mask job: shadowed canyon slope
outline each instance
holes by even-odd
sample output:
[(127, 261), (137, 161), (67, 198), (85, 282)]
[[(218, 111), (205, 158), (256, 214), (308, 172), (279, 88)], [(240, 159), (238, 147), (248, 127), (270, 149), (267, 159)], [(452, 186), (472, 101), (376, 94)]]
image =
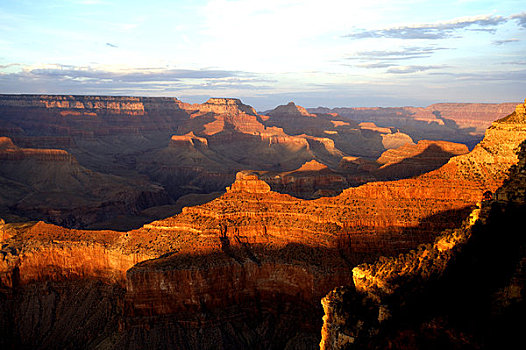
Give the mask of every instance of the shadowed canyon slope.
[(494, 121), (511, 113), (515, 107), (516, 103), (487, 104), (483, 103), (439, 103), (424, 107), (406, 107), (348, 108), (344, 107), (331, 109), (322, 107), (308, 109), (313, 113), (336, 113), (349, 120), (370, 121), (380, 126), (397, 127), (403, 132), (409, 134), (416, 141), (424, 139), (434, 139), (466, 143), (470, 148), (476, 144), (485, 130)]
[[(237, 99), (213, 98), (202, 104), (188, 104), (173, 98), (29, 95), (0, 95), (0, 136), (10, 138), (3, 140), (0, 209), (1, 216), (10, 221), (38, 219), (74, 228), (110, 228), (127, 230), (156, 219), (176, 214), (184, 206), (203, 203), (216, 196), (232, 183), (237, 172), (250, 169), (256, 171), (276, 191), (307, 199), (338, 195), (343, 189), (376, 180), (395, 179), (413, 176), (437, 168), (459, 152), (458, 146), (450, 146), (440, 143), (410, 150), (413, 140), (420, 140), (420, 136), (385, 123), (381, 126), (327, 112), (311, 113), (293, 103), (281, 106), (265, 114), (260, 114)], [(464, 105), (471, 115), (479, 112), (486, 115), (490, 105)], [(419, 124), (419, 130), (435, 130), (437, 120), (429, 120)], [(311, 162), (320, 163), (320, 167), (306, 170)], [(470, 144), (470, 136), (454, 140)], [(383, 153), (403, 146), (399, 153)], [(397, 158), (408, 167), (392, 164)], [(448, 115), (455, 115), (453, 103)]]
[[(509, 169), (519, 161), (515, 150), (526, 138), (526, 119), (521, 107), (513, 114), (492, 124), (481, 143), (468, 153), (459, 145), (432, 143), (441, 150), (458, 154), (438, 169), (409, 179), (369, 183), (344, 190), (337, 196), (306, 200), (273, 191), (271, 185), (260, 179), (266, 175), (246, 170), (240, 171), (224, 194), (205, 204), (184, 208), (180, 214), (155, 221), (128, 232), (75, 230), (44, 223), (3, 223), (1, 229), (0, 273), (2, 341), (11, 347), (45, 344), (66, 348), (97, 348), (128, 349), (165, 346), (191, 349), (240, 348), (318, 348), (322, 311), (318, 300), (335, 287), (352, 283), (354, 266), (382, 255), (396, 255), (432, 241), (444, 230), (458, 228), (486, 192), (494, 193), (507, 178)], [(207, 111), (217, 107), (215, 102), (186, 122), (213, 126), (200, 133), (185, 130), (171, 141), (212, 147), (213, 135), (233, 137), (249, 124), (251, 129), (264, 119), (245, 108), (228, 112), (233, 101), (220, 106), (228, 111), (221, 117)], [(420, 143), (386, 154), (383, 158), (387, 167), (398, 159), (413, 159), (413, 154), (422, 154), (423, 163), (429, 162), (428, 143)], [(313, 160), (286, 171), (305, 172), (327, 171), (329, 164)], [(267, 126), (253, 136), (265, 141), (264, 131), (294, 139), (299, 136), (283, 136), (281, 126)], [(74, 296), (81, 293), (85, 304), (80, 304)], [(241, 113), (241, 118), (230, 119), (230, 113)], [(86, 285), (90, 286), (92, 293), (79, 291)], [(91, 322), (82, 322), (89, 309)], [(78, 329), (74, 336), (65, 327)], [(33, 329), (30, 336), (24, 336), (27, 329)]]
[[(443, 231), (432, 244), (423, 245), (407, 254), (387, 259), (383, 258), (372, 264), (363, 264), (353, 268), (353, 283), (346, 287), (337, 288), (328, 294), (322, 301), (325, 313), (320, 349), (411, 349), (434, 348), (463, 349), (486, 349), (519, 348), (523, 346), (524, 314), (526, 243), (523, 232), (522, 224), (526, 208), (526, 142), (522, 142), (519, 152), (519, 161), (511, 170), (509, 177), (492, 197), (488, 196), (471, 214), (469, 218), (457, 229)], [(526, 105), (519, 105), (515, 113), (501, 121), (504, 125), (526, 120)]]

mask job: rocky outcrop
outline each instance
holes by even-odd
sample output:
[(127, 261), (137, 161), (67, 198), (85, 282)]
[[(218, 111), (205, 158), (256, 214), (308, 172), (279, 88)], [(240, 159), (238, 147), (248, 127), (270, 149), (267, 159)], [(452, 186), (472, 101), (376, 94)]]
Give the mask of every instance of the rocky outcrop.
[[(519, 227), (526, 209), (526, 178), (525, 174), (526, 158), (526, 143), (522, 142), (518, 156), (519, 160), (511, 169), (509, 177), (492, 197), (488, 195), (459, 228), (445, 231), (431, 244), (423, 245), (419, 249), (398, 257), (383, 258), (372, 264), (364, 264), (353, 268), (353, 284), (348, 287), (335, 289), (321, 301), (325, 312), (320, 349), (414, 349), (427, 348), (432, 345), (444, 348), (492, 348), (511, 347), (521, 341), (522, 332), (517, 324), (523, 324), (522, 315), (514, 310), (524, 310), (525, 303), (523, 297), (525, 274), (523, 267), (526, 256), (526, 243)], [(497, 133), (523, 122), (525, 115), (523, 105), (519, 105), (515, 113), (495, 124), (488, 131), (483, 147), (496, 140), (487, 135)]]
[(0, 137), (0, 160), (7, 161), (22, 161), (26, 159), (30, 159), (39, 161), (60, 162), (77, 163), (76, 159), (66, 151), (58, 149), (44, 149), (22, 148), (15, 146), (9, 137)]
[(381, 165), (379, 169), (375, 170), (375, 175), (379, 178), (386, 178), (393, 179), (410, 177), (434, 170), (447, 163), (451, 157), (468, 153), (468, 149), (464, 144), (460, 144), (443, 141), (434, 141), (422, 140), (415, 144), (408, 143), (398, 148), (387, 150), (376, 161)]
[[(516, 114), (493, 125), (487, 132), (485, 140), (470, 153), (453, 157), (441, 168), (413, 178), (395, 181), (374, 182), (345, 190), (337, 196), (306, 200), (273, 191), (263, 179), (264, 172), (241, 171), (224, 194), (204, 204), (183, 208), (180, 214), (151, 222), (138, 229), (125, 232), (73, 230), (42, 223), (4, 224), (0, 256), (0, 325), (6, 325), (13, 344), (29, 347), (54, 335), (60, 341), (56, 347), (74, 347), (56, 334), (35, 332), (25, 338), (20, 335), (34, 324), (26, 320), (31, 314), (44, 331), (71, 319), (81, 334), (87, 334), (98, 341), (82, 343), (81, 338), (73, 337), (76, 347), (127, 348), (145, 345), (184, 348), (311, 348), (318, 345), (322, 311), (318, 299), (336, 286), (351, 284), (351, 268), (364, 262), (373, 262), (380, 255), (397, 256), (424, 243), (431, 244), (444, 229), (453, 230), (448, 238), (437, 240), (435, 252), (446, 251), (460, 234), (455, 231), (482, 198), (502, 185), (508, 169), (519, 161), (513, 150), (526, 138), (526, 123)], [(177, 161), (189, 165), (200, 154), (222, 166), (227, 160), (240, 164), (250, 149), (238, 145), (247, 145), (253, 137), (265, 143), (268, 151), (253, 152), (265, 162), (274, 154), (292, 147), (286, 140), (296, 140), (298, 148), (310, 150), (292, 170), (298, 173), (323, 172), (324, 158), (345, 158), (341, 168), (355, 164), (366, 166), (359, 158), (349, 156), (338, 147), (338, 139), (318, 136), (284, 135), (268, 124), (261, 134), (243, 133), (241, 125), (205, 137), (203, 131), (171, 133), (177, 135), (163, 151), (177, 168)], [(97, 282), (95, 296), (108, 296), (106, 286), (113, 285), (120, 292), (98, 304), (89, 296), (94, 311), (107, 305), (110, 329), (78, 324), (79, 315), (88, 307), (75, 307), (75, 298), (62, 295), (79, 290), (69, 283), (74, 280)], [(374, 311), (372, 319), (355, 318), (359, 331), (343, 334), (339, 342), (347, 342), (380, 329), (377, 325), (384, 320), (395, 319), (399, 313), (383, 299), (372, 299), (360, 304), (360, 308)], [(47, 312), (32, 312), (23, 307), (12, 313), (1, 310), (17, 310), (17, 303), (49, 305), (38, 294), (42, 287), (53, 298), (72, 307), (52, 307), (56, 312), (52, 319)], [(377, 276), (363, 267), (364, 286), (379, 285), (378, 298), (396, 288), (396, 280), (367, 278)], [(196, 113), (188, 112), (189, 118), (204, 125), (222, 119), (227, 126), (229, 115), (201, 114), (196, 107)], [(233, 140), (240, 149), (226, 160), (218, 157), (222, 138)], [(378, 131), (345, 129), (371, 139), (382, 142)], [(332, 115), (308, 119), (324, 119), (339, 132), (350, 125), (329, 122), (338, 118)], [(340, 329), (327, 325), (327, 332), (337, 335)], [(338, 319), (338, 312), (333, 310), (330, 318)]]
[(258, 176), (250, 172), (245, 171), (237, 173), (236, 177), (236, 181), (231, 186), (226, 188), (227, 192), (237, 192), (260, 193), (266, 193), (270, 192), (270, 186), (263, 181), (259, 180)]
[(34, 149), (17, 147), (9, 138), (3, 136), (0, 140), (0, 159), (2, 163), (0, 170), (0, 215), (15, 215), (32, 218), (43, 218), (52, 222), (72, 227), (80, 227), (94, 223), (116, 215), (131, 215), (136, 214), (146, 207), (167, 203), (168, 199), (163, 188), (139, 180), (135, 181), (91, 171), (80, 165), (72, 154), (64, 150), (56, 149)]
[(320, 107), (308, 110), (312, 113), (337, 113), (345, 119), (353, 121), (370, 121), (381, 127), (396, 127), (402, 132), (407, 134), (415, 141), (426, 139), (431, 140), (441, 140), (464, 143), (471, 148), (479, 142), (486, 129), (496, 120), (504, 117), (514, 111), (516, 103), (503, 103), (499, 104), (483, 103), (441, 103), (423, 107), (389, 107), (385, 108), (377, 107), (365, 108), (367, 107), (348, 108), (344, 107), (331, 109)]

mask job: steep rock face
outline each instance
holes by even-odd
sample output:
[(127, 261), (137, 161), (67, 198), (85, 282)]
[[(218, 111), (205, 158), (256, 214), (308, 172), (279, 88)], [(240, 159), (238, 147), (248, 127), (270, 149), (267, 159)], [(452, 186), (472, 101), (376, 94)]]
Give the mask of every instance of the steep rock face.
[(408, 134), (413, 139), (417, 141), (422, 139), (441, 140), (464, 143), (470, 147), (478, 143), (486, 128), (490, 126), (492, 122), (505, 116), (514, 111), (516, 103), (487, 104), (469, 103), (441, 103), (423, 107), (394, 107), (382, 108), (378, 107), (336, 108), (332, 109), (324, 108), (308, 109), (312, 113), (321, 113), (334, 112), (351, 121), (371, 121), (379, 126), (399, 128), (401, 132)]
[[(509, 177), (496, 192), (492, 200), (489, 196), (459, 228), (443, 232), (434, 242), (397, 258), (383, 258), (373, 264), (363, 264), (353, 269), (353, 286), (333, 290), (321, 301), (325, 312), (320, 349), (418, 349), (432, 346), (467, 349), (512, 347), (521, 342), (524, 321), (521, 314), (525, 307), (524, 290), (526, 249), (526, 242), (519, 227), (526, 209), (526, 146), (523, 142), (518, 156), (519, 160), (511, 169)], [(500, 131), (509, 130), (510, 126), (525, 121), (524, 105), (519, 105), (515, 113), (500, 121)], [(494, 140), (486, 135), (486, 147)]]
[(464, 144), (460, 144), (443, 141), (435, 141), (421, 140), (416, 145), (408, 143), (398, 148), (385, 151), (376, 161), (382, 166), (374, 173), (380, 178), (403, 178), (418, 175), (433, 170), (442, 165), (446, 164), (449, 160), (452, 157), (468, 153), (468, 149)]
[(33, 149), (17, 147), (9, 138), (3, 137), (0, 140), (0, 159), (2, 163), (0, 170), (0, 208), (2, 215), (16, 215), (47, 219), (56, 223), (79, 227), (115, 215), (134, 214), (149, 206), (167, 203), (168, 199), (162, 188), (142, 181), (132, 181), (119, 177), (91, 171), (80, 165), (72, 154), (64, 150), (56, 149)]
[(143, 260), (160, 256), (154, 251), (133, 251), (126, 243), (127, 233), (112, 231), (89, 231), (68, 229), (43, 222), (20, 224), (4, 224), (2, 230), (11, 234), (3, 239), (0, 254), (0, 283), (2, 287), (14, 288), (34, 282), (57, 281), (89, 279), (97, 279), (122, 285), (125, 283), (125, 272), (134, 265)]
[[(2, 297), (40, 283), (39, 278), (67, 278), (96, 279), (108, 283), (124, 283), (126, 289), (122, 297), (107, 303), (122, 311), (118, 330), (96, 330), (107, 348), (128, 348), (142, 344), (183, 348), (280, 348), (290, 347), (307, 348), (318, 343), (321, 311), (318, 298), (337, 285), (350, 284), (350, 268), (364, 261), (370, 261), (379, 255), (395, 255), (432, 240), (445, 228), (454, 228), (481, 198), (484, 191), (494, 191), (504, 180), (503, 172), (518, 160), (512, 151), (526, 137), (524, 123), (518, 118), (507, 118), (504, 123), (495, 123), (481, 147), (468, 154), (455, 157), (440, 169), (412, 179), (373, 183), (345, 190), (338, 196), (307, 201), (273, 191), (254, 172), (243, 172), (225, 194), (205, 204), (183, 208), (181, 214), (152, 222), (139, 229), (126, 232), (70, 230), (44, 224), (8, 225), (1, 250)], [(193, 136), (184, 134), (171, 145), (206, 149), (206, 145)], [(6, 313), (0, 323), (8, 325), (11, 330), (31, 326)], [(35, 338), (18, 339), (26, 346), (37, 343), (40, 335)], [(34, 316), (49, 328), (50, 321), (42, 316)], [(67, 320), (67, 315), (62, 311), (55, 320)], [(31, 304), (39, 299), (27, 291)], [(447, 240), (440, 244), (441, 250), (449, 244)], [(503, 139), (516, 144), (502, 145)], [(137, 265), (123, 273), (133, 262)], [(64, 298), (64, 302), (71, 303), (73, 298)]]

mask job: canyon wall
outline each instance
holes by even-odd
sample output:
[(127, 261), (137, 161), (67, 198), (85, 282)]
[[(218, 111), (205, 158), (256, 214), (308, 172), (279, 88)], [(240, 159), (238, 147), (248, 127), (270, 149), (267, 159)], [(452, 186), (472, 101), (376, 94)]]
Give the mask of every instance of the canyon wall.
[(495, 121), (512, 113), (517, 103), (439, 103), (424, 107), (362, 107), (352, 108), (344, 107), (331, 109), (322, 107), (308, 109), (313, 113), (336, 113), (351, 121), (368, 121), (373, 122), (380, 126), (395, 127), (408, 134), (416, 141), (424, 139), (433, 140), (441, 140), (464, 143), (471, 148), (478, 142), (486, 129)]
[[(367, 267), (352, 268), (364, 262), (372, 263), (380, 256), (397, 256), (422, 244), (431, 244), (443, 230), (455, 230), (466, 220), (478, 202), (489, 197), (502, 198), (504, 192), (495, 191), (504, 183), (509, 171), (519, 160), (515, 150), (526, 138), (526, 120), (520, 108), (515, 113), (493, 124), (487, 131), (484, 141), (470, 152), (453, 157), (439, 169), (408, 179), (370, 183), (345, 190), (336, 196), (305, 200), (273, 191), (260, 172), (243, 170), (239, 172), (224, 194), (204, 204), (183, 208), (180, 214), (151, 222), (137, 229), (121, 232), (109, 230), (96, 231), (69, 229), (41, 222), (2, 223), (0, 259), (0, 309), (9, 311), (0, 314), (0, 324), (5, 325), (7, 346), (29, 347), (40, 342), (60, 347), (129, 349), (167, 345), (184, 349), (245, 348), (317, 348), (319, 341), (319, 330), (322, 326), (320, 298), (336, 286), (357, 284), (358, 270), (363, 272), (363, 286), (380, 286), (379, 298), (395, 289), (396, 281), (378, 279)], [(211, 147), (214, 136), (226, 137), (241, 132), (229, 130), (205, 137), (202, 132), (179, 134), (168, 147), (184, 148)], [(459, 233), (454, 233), (444, 239), (439, 238), (434, 249), (439, 252), (451, 247)], [(194, 120), (224, 120), (229, 125), (228, 115), (218, 117), (207, 110), (196, 114)], [(68, 318), (78, 331), (91, 339), (61, 336), (59, 330), (67, 334)], [(302, 163), (295, 171), (322, 171), (320, 163)], [(92, 322), (81, 324), (82, 313), (96, 309)], [(365, 309), (379, 310), (374, 298), (360, 305)], [(461, 154), (466, 150), (447, 143), (443, 148)], [(87, 301), (82, 307), (76, 308), (76, 292)], [(261, 122), (248, 109), (242, 112), (253, 122)], [(325, 325), (326, 333), (337, 334), (340, 328)], [(382, 307), (382, 320), (396, 311)], [(94, 288), (93, 295), (80, 291), (82, 285)], [(26, 337), (23, 332), (36, 324), (42, 324)], [(107, 312), (107, 327), (98, 324)], [(325, 344), (332, 343), (331, 336), (323, 335)], [(4, 140), (5, 147), (12, 147), (8, 140)], [(261, 134), (249, 136), (266, 139)], [(49, 310), (57, 312), (49, 318)]]
[[(399, 161), (399, 165), (389, 166), (378, 160), (386, 151), (412, 144), (421, 137), (394, 125), (373, 123), (321, 111), (314, 113), (292, 103), (277, 108), (265, 114), (259, 114), (251, 107), (233, 98), (213, 98), (201, 104), (187, 104), (175, 98), (51, 95), (0, 95), (0, 137), (9, 137), (14, 147), (4, 148), (0, 155), (6, 163), (0, 183), (3, 201), (0, 205), (0, 214), (8, 220), (45, 220), (68, 227), (130, 229), (160, 218), (156, 213), (165, 212), (172, 206), (171, 215), (178, 213), (178, 198), (189, 195), (204, 195), (222, 191), (233, 182), (238, 171), (255, 170), (272, 185), (273, 190), (306, 199), (338, 195), (346, 188), (377, 180), (393, 180), (414, 176), (439, 167), (450, 157), (459, 153), (427, 149), (427, 156), (412, 152), (411, 160)], [(56, 179), (50, 194), (35, 190), (26, 170), (30, 167), (47, 176), (43, 183)], [(473, 117), (477, 113), (487, 114), (486, 105), (469, 105), (451, 107)], [(436, 125), (455, 129), (430, 111), (434, 119), (429, 119), (418, 129), (434, 131)], [(328, 168), (315, 171), (302, 171), (302, 165), (314, 161)], [(61, 193), (75, 194), (75, 200), (61, 200)], [(381, 115), (397, 115), (397, 110), (384, 109)], [(82, 177), (75, 186), (73, 177), (80, 173)], [(60, 206), (50, 207), (58, 199)], [(447, 107), (440, 106), (448, 116)], [(24, 185), (16, 184), (19, 178)], [(130, 185), (141, 190), (131, 190)]]
[[(523, 141), (519, 147), (513, 147), (518, 154), (518, 162), (510, 168), (509, 177), (493, 195), (486, 197), (459, 228), (443, 231), (433, 243), (421, 246), (416, 250), (398, 257), (382, 258), (372, 264), (363, 264), (353, 268), (353, 284), (335, 289), (322, 300), (325, 314), (320, 349), (416, 349), (433, 347), (466, 349), (489, 348), (512, 348), (522, 342), (525, 279), (524, 262), (526, 258), (526, 242), (520, 228), (526, 207), (526, 145)], [(500, 121), (501, 130), (512, 130), (526, 119), (525, 105), (520, 104), (514, 113)], [(489, 135), (498, 131), (489, 129), (485, 141), (490, 141)]]

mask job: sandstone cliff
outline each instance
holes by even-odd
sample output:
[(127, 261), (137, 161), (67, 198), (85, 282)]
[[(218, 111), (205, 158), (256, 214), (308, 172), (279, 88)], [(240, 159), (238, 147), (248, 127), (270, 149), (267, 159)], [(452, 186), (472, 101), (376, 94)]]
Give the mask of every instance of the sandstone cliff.
[[(337, 196), (306, 200), (273, 191), (257, 172), (243, 170), (223, 195), (205, 204), (184, 208), (180, 214), (155, 221), (129, 232), (74, 230), (43, 223), (2, 224), (0, 259), (0, 311), (0, 323), (10, 344), (30, 347), (40, 343), (65, 348), (134, 348), (147, 344), (153, 347), (171, 346), (184, 349), (247, 348), (312, 348), (317, 346), (322, 313), (318, 300), (335, 286), (351, 284), (351, 268), (365, 261), (372, 262), (380, 255), (395, 255), (434, 241), (443, 229), (457, 229), (488, 190), (493, 192), (502, 185), (508, 171), (519, 160), (513, 150), (526, 139), (526, 124), (521, 115), (516, 114), (492, 125), (484, 141), (470, 153), (453, 157), (441, 168), (413, 178), (396, 181), (376, 182), (345, 190)], [(186, 155), (213, 149), (213, 135), (177, 133), (168, 147), (185, 149)], [(83, 285), (96, 286), (93, 296), (86, 296), (86, 305), (77, 308), (75, 295)], [(376, 295), (380, 298), (394, 288), (392, 280), (366, 280), (363, 285), (379, 285), (384, 289)], [(318, 162), (304, 165), (311, 157), (290, 170), (323, 171)], [(301, 144), (309, 143), (310, 137), (277, 135), (276, 129), (272, 129), (276, 140), (289, 137)], [(67, 330), (69, 318), (80, 334), (88, 334), (91, 340), (73, 336)], [(78, 321), (90, 307), (98, 315), (84, 325)], [(436, 251), (447, 249), (458, 233), (437, 244)], [(102, 309), (108, 313), (108, 329), (92, 323), (100, 322)], [(366, 309), (379, 310), (374, 298), (361, 305)], [(222, 137), (243, 134), (239, 129), (216, 133)], [(387, 319), (396, 312), (385, 306), (381, 319)], [(318, 140), (328, 151), (332, 143)], [(249, 136), (265, 140), (263, 133)], [(24, 331), (34, 329), (30, 336), (24, 338)], [(205, 119), (210, 120), (223, 117), (208, 115)], [(360, 159), (347, 157), (348, 164)], [(58, 329), (71, 337), (59, 336)], [(509, 289), (502, 289), (501, 294), (505, 295)]]
[[(512, 167), (508, 178), (493, 196), (488, 195), (459, 228), (445, 231), (431, 244), (424, 245), (407, 254), (392, 258), (383, 258), (372, 264), (364, 264), (353, 268), (353, 284), (348, 287), (335, 289), (321, 301), (325, 311), (320, 349), (416, 349), (434, 347), (467, 349), (490, 348), (512, 348), (521, 343), (524, 321), (520, 310), (524, 310), (525, 271), (524, 267), (526, 242), (520, 228), (526, 205), (526, 143), (522, 141), (517, 164)], [(499, 121), (500, 131), (508, 130), (510, 126), (522, 123), (526, 115), (522, 103), (513, 114)], [(491, 139), (487, 136), (499, 130), (495, 124), (488, 132), (482, 147)]]
[(112, 175), (92, 171), (80, 165), (72, 154), (64, 150), (56, 149), (23, 148), (16, 146), (8, 137), (0, 137), (0, 159), (2, 163), (0, 170), (0, 214), (7, 218), (14, 215), (45, 219), (63, 225), (78, 227), (116, 215), (129, 215), (136, 214), (146, 207), (167, 203), (168, 199), (162, 188), (139, 180), (135, 181)]
[(392, 107), (382, 108), (378, 107), (338, 108), (331, 109), (319, 107), (308, 110), (312, 113), (336, 113), (350, 121), (371, 121), (380, 126), (391, 127), (397, 127), (416, 141), (424, 139), (435, 140), (441, 140), (464, 143), (471, 148), (477, 143), (491, 123), (513, 112), (517, 103), (508, 103), (494, 104), (486, 103), (482, 104), (472, 103), (441, 103), (423, 107)]

